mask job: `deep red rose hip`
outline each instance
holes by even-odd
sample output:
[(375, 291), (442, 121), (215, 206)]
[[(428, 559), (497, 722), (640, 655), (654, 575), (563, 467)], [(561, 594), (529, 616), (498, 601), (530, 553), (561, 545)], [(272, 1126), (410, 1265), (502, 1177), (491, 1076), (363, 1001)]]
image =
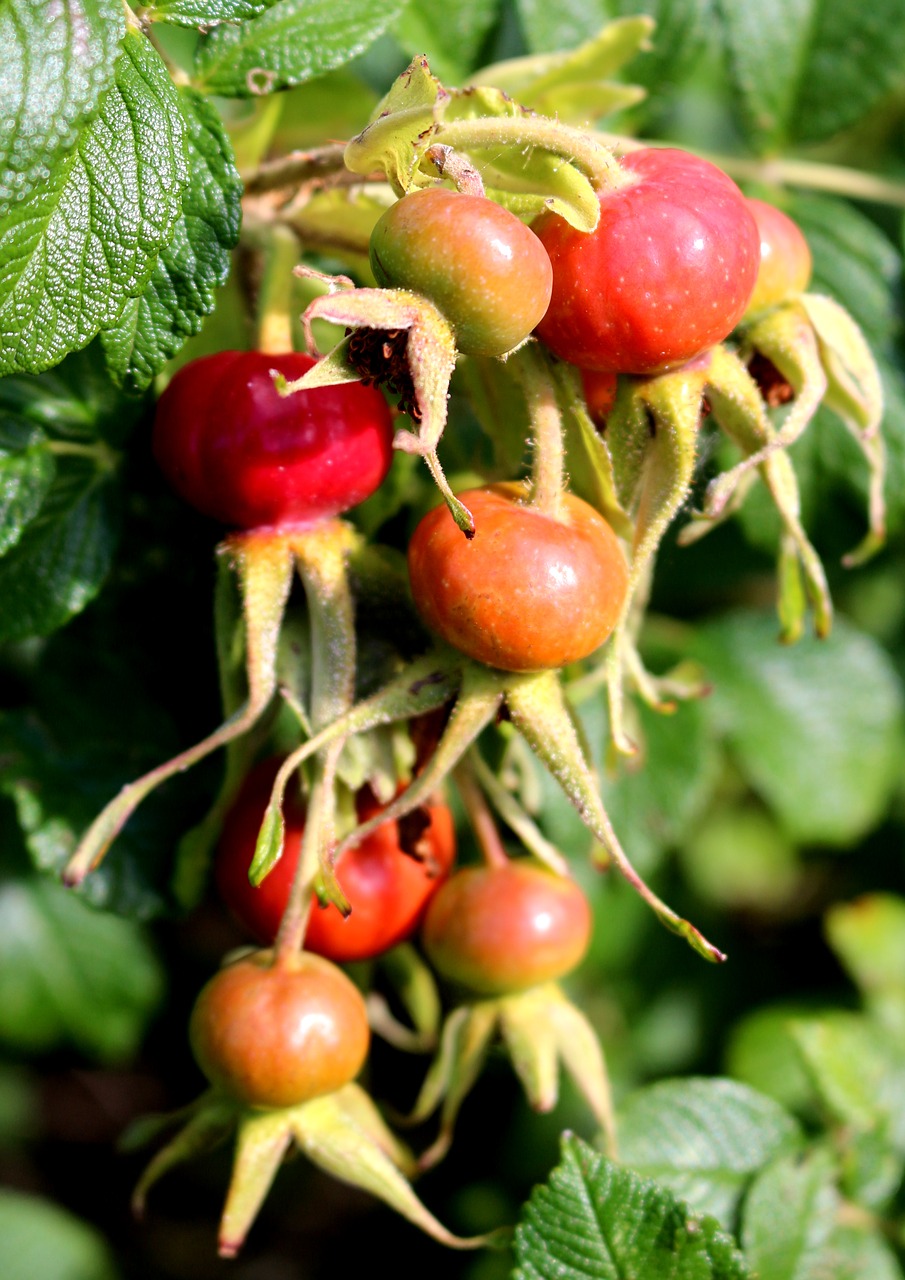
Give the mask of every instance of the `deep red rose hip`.
[(269, 354), (256, 352), (222, 352), (184, 365), (174, 376), (158, 402), (152, 443), (158, 463), (177, 492), (199, 511), (237, 530), (303, 525), (349, 510), (372, 494), (384, 478), (391, 462), (393, 429), (389, 407), (378, 390), (355, 383), (316, 388), (280, 398), (270, 374), (273, 368), (292, 381), (311, 368), (315, 360), (302, 353)]
[[(340, 964), (375, 957), (409, 937), (419, 924), (429, 900), (447, 877), (455, 859), (456, 839), (450, 808), (438, 801), (419, 808), (405, 820), (405, 834), (397, 821), (386, 822), (358, 845), (342, 853), (336, 865), (337, 878), (352, 908), (346, 918), (335, 906), (312, 905), (305, 937), (305, 948)], [(286, 906), (298, 861), (305, 822), (304, 807), (289, 792), (284, 803), (285, 841), (282, 858), (258, 887), (249, 883), (248, 872), (279, 760), (266, 760), (249, 773), (227, 815), (213, 867), (219, 895), (239, 925), (255, 940), (267, 946), (274, 942)], [(376, 815), (380, 807), (366, 791), (356, 805), (360, 822)]]
[(647, 375), (678, 367), (726, 337), (744, 313), (756, 279), (760, 255), (757, 227), (743, 195), (729, 176), (705, 160), (680, 150), (647, 148), (632, 152), (620, 161), (626, 180), (624, 185), (600, 193), (600, 220), (594, 232), (582, 234), (554, 213), (545, 213), (533, 224), (550, 257), (554, 272), (551, 303), (536, 333), (555, 354), (582, 367), (603, 372)]
[(750, 314), (779, 302), (791, 294), (803, 292), (811, 281), (812, 257), (809, 245), (797, 224), (781, 210), (766, 202), (748, 197), (747, 204), (755, 219), (760, 237), (760, 264), (756, 283), (745, 314)]
[(451, 877), (432, 901), (425, 918), (422, 934), (427, 955), (440, 974), (481, 995), (501, 995), (533, 987), (565, 976), (579, 964), (589, 946), (592, 924), (590, 907), (582, 890), (571, 880), (529, 860), (515, 860), (505, 865), (462, 868)]
[(474, 515), (476, 534), (466, 540), (444, 504), (428, 513), (417, 526), (408, 549), (409, 576), (415, 604), (428, 626), (465, 654), (492, 667), (525, 672), (559, 667), (589, 655), (608, 637), (619, 618), (627, 591), (628, 571), (619, 542), (609, 525), (592, 507), (572, 494), (563, 493), (559, 520), (526, 504), (523, 485), (505, 482), (458, 495)]
[(406, 194), (384, 213), (371, 233), (370, 264), (379, 284), (423, 294), (443, 313), (454, 330), (458, 349), (466, 354), (491, 356), (505, 354), (526, 338), (544, 314), (551, 295), (551, 267), (546, 253), (534, 232), (507, 209), (487, 198), (436, 187)]
[(231, 1097), (252, 1107), (290, 1107), (340, 1088), (356, 1077), (368, 1053), (370, 1034), (365, 1003), (357, 988), (333, 963), (302, 951), (275, 964), (271, 953), (259, 952), (238, 960), (220, 970), (201, 991), (190, 1017), (189, 1036), (195, 1059), (210, 1082)]

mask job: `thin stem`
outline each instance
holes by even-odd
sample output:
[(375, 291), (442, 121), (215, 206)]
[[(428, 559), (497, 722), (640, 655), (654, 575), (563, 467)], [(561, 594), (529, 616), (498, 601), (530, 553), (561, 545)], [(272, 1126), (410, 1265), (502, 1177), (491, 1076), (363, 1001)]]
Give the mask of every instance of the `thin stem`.
[(461, 120), (442, 124), (437, 131), (438, 141), (468, 152), (478, 149), (495, 149), (501, 146), (532, 147), (563, 157), (584, 173), (597, 191), (612, 190), (628, 181), (616, 159), (606, 145), (596, 136), (542, 116), (526, 115), (522, 117), (495, 117)]
[(506, 867), (509, 862), (495, 820), (467, 755), (459, 761), (452, 773), (479, 844), (484, 862), (488, 867), (497, 868)]
[[(313, 180), (332, 180), (359, 184), (366, 180), (359, 175), (352, 174), (346, 169), (344, 161), (345, 143), (333, 143), (322, 147), (291, 152), (275, 160), (264, 162), (253, 169), (241, 173), (247, 194), (257, 194), (290, 186), (297, 186)], [(386, 181), (381, 174), (380, 181)]]
[(564, 446), (562, 417), (557, 400), (555, 386), (544, 354), (536, 343), (528, 341), (512, 360), (512, 366), (518, 377), (527, 402), (534, 442), (531, 505), (540, 511), (555, 518), (559, 514), (564, 482)]
[(300, 246), (295, 234), (284, 225), (274, 225), (270, 231), (266, 247), (265, 270), (259, 297), (257, 346), (259, 350), (274, 355), (292, 352), (294, 348), (292, 336), (292, 308), (295, 278), (294, 269), (299, 260)]

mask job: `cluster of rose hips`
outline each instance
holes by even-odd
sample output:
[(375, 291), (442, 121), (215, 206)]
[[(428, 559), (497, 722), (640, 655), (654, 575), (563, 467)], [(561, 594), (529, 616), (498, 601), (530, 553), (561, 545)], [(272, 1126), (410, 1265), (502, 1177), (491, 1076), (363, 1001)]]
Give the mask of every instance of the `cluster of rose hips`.
[[(292, 352), (225, 352), (184, 365), (159, 398), (154, 454), (172, 485), (193, 507), (232, 529), (220, 551), (240, 576), (249, 697), (214, 735), (137, 783), (107, 809), (72, 863), (71, 880), (88, 872), (149, 788), (213, 749), (240, 739), (278, 693), (277, 651), (293, 573), (301, 576), (310, 614), (311, 677), (298, 750), (228, 777), (214, 874), (221, 896), (259, 950), (232, 959), (203, 989), (190, 1020), (192, 1049), (212, 1088), (180, 1135), (151, 1164), (138, 1196), (171, 1164), (238, 1126), (237, 1158), (221, 1236), (223, 1252), (236, 1252), (285, 1150), (293, 1142), (339, 1175), (367, 1186), (439, 1238), (456, 1243), (418, 1202), (403, 1176), (408, 1160), (355, 1080), (369, 1051), (368, 1006), (339, 964), (383, 955), (421, 930), (424, 954), (441, 977), (464, 993), (414, 1112), (420, 1118), (442, 1105), (441, 1134), (423, 1163), (443, 1154), (459, 1104), (492, 1035), (501, 1032), (537, 1106), (556, 1101), (532, 1067), (555, 1044), (605, 1129), (610, 1121), (605, 1072), (593, 1034), (556, 985), (583, 957), (590, 937), (590, 908), (559, 855), (494, 791), (502, 815), (540, 858), (508, 858), (466, 752), (503, 708), (602, 839), (618, 849), (579, 748), (554, 673), (595, 653), (624, 622), (647, 546), (643, 511), (633, 532), (566, 489), (558, 373), (573, 366), (583, 410), (604, 437), (617, 405), (670, 378), (698, 388), (711, 351), (742, 321), (804, 291), (811, 271), (807, 245), (795, 225), (775, 208), (746, 198), (722, 171), (694, 156), (672, 149), (639, 149), (611, 167), (595, 230), (581, 232), (553, 211), (527, 225), (500, 202), (441, 182), (402, 194), (373, 227), (370, 262), (379, 288), (336, 295), (320, 312), (348, 325), (352, 370), (325, 386), (314, 357)], [(505, 358), (520, 370), (534, 455), (532, 474), (452, 495), (421, 519), (408, 546), (408, 587), (435, 647), (395, 672), (382, 692), (355, 704), (355, 596), (348, 569), (363, 540), (341, 516), (373, 493), (386, 477), (395, 445), (410, 448), (411, 432), (394, 433), (394, 416), (379, 384), (394, 391), (417, 425), (429, 417), (430, 397), (444, 404), (451, 367), (431, 378), (429, 326), (452, 335), (455, 358)], [(353, 796), (341, 780), (343, 746), (359, 732), (426, 712), (439, 716), (439, 728), (394, 794), (378, 797), (367, 779)], [(455, 869), (453, 819), (436, 788), (453, 771), (485, 856), (483, 865)], [(643, 887), (661, 917), (707, 953), (708, 945)]]

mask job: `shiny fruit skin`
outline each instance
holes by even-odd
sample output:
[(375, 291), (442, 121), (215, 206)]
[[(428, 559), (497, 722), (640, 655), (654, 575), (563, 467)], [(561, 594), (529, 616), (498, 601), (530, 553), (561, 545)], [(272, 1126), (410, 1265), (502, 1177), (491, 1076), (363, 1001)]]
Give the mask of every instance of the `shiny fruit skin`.
[(458, 495), (474, 515), (476, 533), (469, 541), (457, 527), (444, 504), (428, 513), (417, 526), (408, 548), (409, 575), (415, 604), (427, 625), (449, 643), (477, 661), (509, 671), (526, 672), (559, 667), (588, 656), (609, 636), (619, 617), (626, 594), (628, 573), (621, 547), (610, 526), (593, 508), (570, 493), (562, 494), (561, 521), (524, 504), (524, 487), (517, 483), (501, 483)]
[(524, 990), (565, 976), (581, 962), (590, 941), (593, 920), (587, 899), (576, 883), (528, 860), (516, 860), (504, 866), (465, 867), (454, 873), (432, 901), (423, 924), (422, 939), (428, 958), (440, 974), (477, 994), (493, 996)]
[(293, 1106), (342, 1087), (356, 1077), (368, 1054), (370, 1035), (366, 1008), (359, 990), (333, 963), (302, 951), (273, 965), (271, 953), (260, 952), (242, 958), (221, 969), (203, 988), (190, 1015), (189, 1037), (195, 1059), (210, 1083), (234, 1099), (251, 1107), (272, 1108)]
[(297, 379), (316, 362), (302, 353), (275, 354), (230, 351), (194, 360), (177, 372), (158, 401), (153, 436), (155, 458), (174, 489), (197, 510), (236, 530), (301, 526), (341, 513), (363, 501), (380, 485), (391, 463), (393, 430), (390, 409), (377, 389), (353, 383), (302, 391), (281, 399), (274, 386), (269, 370), (278, 370), (289, 380)]
[(629, 182), (600, 194), (600, 220), (595, 231), (583, 235), (554, 213), (545, 213), (533, 224), (554, 265), (551, 305), (535, 332), (557, 356), (585, 368), (605, 372), (647, 375), (678, 367), (727, 337), (744, 313), (756, 279), (760, 255), (757, 226), (741, 192), (726, 174), (705, 160), (676, 149), (644, 148), (630, 153), (619, 162)]
[[(324, 907), (313, 903), (305, 938), (305, 949), (339, 963), (370, 959), (411, 936), (419, 924), (427, 904), (450, 871), (455, 858), (456, 844), (452, 815), (446, 804), (436, 803), (414, 811), (429, 822), (424, 831), (417, 834), (418, 859), (401, 850), (399, 822), (386, 822), (357, 846), (344, 852), (336, 864), (337, 877), (353, 909), (346, 919), (332, 903)], [(215, 879), (220, 896), (240, 926), (250, 936), (265, 945), (273, 944), (286, 905), (299, 855), (304, 826), (304, 810), (297, 798), (288, 795), (284, 804), (285, 844), (282, 858), (257, 888), (247, 880), (258, 833), (280, 761), (266, 760), (248, 775), (227, 816), (214, 864)], [(362, 821), (374, 815), (380, 807), (369, 797), (358, 804), (358, 817)]]
[(755, 198), (748, 198), (747, 204), (755, 219), (760, 237), (760, 265), (755, 286), (746, 313), (751, 314), (783, 300), (791, 294), (804, 292), (810, 283), (812, 271), (812, 257), (809, 245), (797, 224), (781, 210), (770, 204)]
[(544, 314), (550, 298), (552, 274), (548, 256), (532, 230), (507, 209), (486, 198), (435, 187), (406, 194), (384, 213), (372, 232), (369, 257), (376, 280), (383, 286), (405, 289), (425, 296), (442, 312), (454, 330), (458, 348), (463, 354), (493, 356), (507, 353), (527, 337)]

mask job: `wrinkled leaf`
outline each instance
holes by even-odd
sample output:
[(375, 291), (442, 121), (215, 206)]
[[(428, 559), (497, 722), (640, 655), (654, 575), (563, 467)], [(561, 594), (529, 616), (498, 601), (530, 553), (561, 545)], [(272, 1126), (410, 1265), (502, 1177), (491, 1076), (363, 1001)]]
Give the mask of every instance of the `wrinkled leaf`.
[(834, 1185), (834, 1163), (826, 1151), (816, 1150), (801, 1161), (787, 1157), (773, 1163), (756, 1180), (745, 1202), (743, 1220), (742, 1241), (746, 1255), (756, 1273), (771, 1280), (819, 1280), (837, 1273), (828, 1271), (824, 1254), (835, 1220), (839, 1197)]
[(58, 0), (8, 0), (0, 9), (0, 102), (4, 103), (0, 124), (0, 219), (15, 205), (22, 205), (34, 188), (46, 182), (51, 168), (72, 144), (110, 82), (125, 27), (123, 5), (117, 0), (85, 0), (79, 4), (60, 4)]
[(0, 557), (4, 554), (20, 539), (24, 530), (40, 509), (55, 474), (55, 462), (47, 446), (46, 437), (40, 429), (20, 419), (5, 416), (0, 413)]
[(564, 1137), (561, 1163), (554, 1169), (546, 1183), (535, 1188), (516, 1230), (515, 1249), (518, 1264), (512, 1280), (624, 1280), (631, 1276), (654, 1278), (680, 1277), (684, 1280), (744, 1280), (751, 1275), (731, 1238), (723, 1233), (712, 1218), (697, 1218), (666, 1189), (611, 1162), (574, 1137)]
[(247, 21), (265, 12), (275, 4), (278, 0), (158, 0), (147, 7), (145, 16), (151, 21), (158, 20), (170, 23), (207, 29), (224, 22), (237, 23)]
[(99, 329), (115, 320), (129, 298), (141, 292), (172, 232), (187, 171), (184, 149), (184, 126), (175, 87), (160, 57), (144, 37), (130, 30), (115, 68), (115, 78), (97, 113), (80, 134), (77, 144), (57, 163), (26, 204), (13, 209), (0, 224), (0, 373), (42, 370), (85, 345)]
[(178, 100), (185, 122), (189, 174), (172, 239), (161, 253), (145, 292), (129, 302), (116, 324), (101, 334), (108, 365), (115, 381), (133, 391), (144, 390), (187, 338), (199, 332), (204, 318), (215, 308), (216, 289), (226, 281), (230, 266), (230, 251), (237, 241), (241, 216), (241, 183), (234, 165), (229, 141), (217, 112), (193, 90), (182, 89)]

